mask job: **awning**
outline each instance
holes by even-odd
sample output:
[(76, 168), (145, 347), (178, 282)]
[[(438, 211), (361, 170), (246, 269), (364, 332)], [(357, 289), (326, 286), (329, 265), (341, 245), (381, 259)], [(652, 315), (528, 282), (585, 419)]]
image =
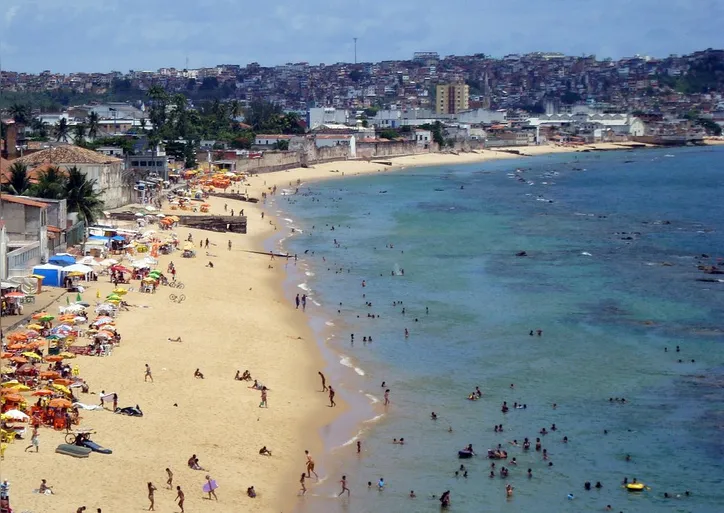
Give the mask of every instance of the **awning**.
[(19, 284), (15, 284), (10, 282), (2, 281), (1, 283), (0, 281), (0, 286), (3, 290), (5, 289), (16, 288), (20, 286)]

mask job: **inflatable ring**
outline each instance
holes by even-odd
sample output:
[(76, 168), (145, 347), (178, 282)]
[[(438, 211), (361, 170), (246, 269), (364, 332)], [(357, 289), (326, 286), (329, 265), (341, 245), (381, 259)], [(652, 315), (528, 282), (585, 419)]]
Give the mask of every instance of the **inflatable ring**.
[(624, 486), (629, 491), (642, 491), (645, 489), (645, 485), (641, 483), (630, 483)]

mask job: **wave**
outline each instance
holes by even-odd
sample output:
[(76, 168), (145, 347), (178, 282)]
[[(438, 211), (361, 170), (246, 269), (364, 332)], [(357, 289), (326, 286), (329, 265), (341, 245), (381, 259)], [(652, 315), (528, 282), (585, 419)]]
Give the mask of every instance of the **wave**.
[(305, 275), (309, 277), (315, 276), (315, 273), (311, 271), (305, 271)]
[(302, 289), (303, 290), (308, 293), (311, 291), (311, 290), (307, 284), (308, 283), (300, 283), (299, 285), (298, 283), (298, 288)]
[(330, 321), (326, 321), (325, 324), (325, 325), (330, 326), (335, 326), (334, 322)]
[(346, 447), (356, 442), (362, 434), (362, 433), (361, 429), (357, 434), (339, 446), (339, 448)]
[(312, 303), (317, 306), (318, 306), (318, 307), (322, 305), (318, 302), (314, 300), (312, 300)]
[(375, 396), (371, 394), (364, 394), (366, 397), (370, 399), (370, 403), (372, 404), (376, 404), (380, 402), (380, 400)]
[(363, 422), (368, 423), (373, 423), (379, 421), (383, 416), (384, 418), (385, 414), (380, 414)]
[(360, 376), (364, 376), (365, 374), (364, 370), (358, 367), (354, 366), (354, 365), (348, 356), (342, 356), (342, 357), (339, 362), (342, 365), (352, 369)]
[(293, 219), (289, 218), (283, 218), (283, 220), (289, 222), (289, 223), (293, 223), (294, 221)]

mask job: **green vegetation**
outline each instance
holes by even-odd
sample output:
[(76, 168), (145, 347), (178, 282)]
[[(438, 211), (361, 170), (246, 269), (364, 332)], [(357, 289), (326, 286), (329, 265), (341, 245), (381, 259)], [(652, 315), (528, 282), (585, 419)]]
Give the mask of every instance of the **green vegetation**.
[(68, 212), (77, 212), (80, 218), (85, 221), (87, 225), (93, 224), (103, 209), (103, 202), (100, 198), (101, 193), (95, 190), (96, 181), (88, 179), (84, 173), (74, 166), (69, 168), (65, 171), (55, 166), (51, 166), (39, 172), (34, 184), (30, 182), (27, 165), (16, 162), (11, 165), (9, 179), (2, 187), (3, 192), (15, 195), (25, 195), (48, 199), (66, 199)]
[(385, 129), (377, 133), (379, 137), (380, 138), (384, 139), (393, 140), (397, 139), (400, 137), (400, 133), (396, 130), (392, 129)]

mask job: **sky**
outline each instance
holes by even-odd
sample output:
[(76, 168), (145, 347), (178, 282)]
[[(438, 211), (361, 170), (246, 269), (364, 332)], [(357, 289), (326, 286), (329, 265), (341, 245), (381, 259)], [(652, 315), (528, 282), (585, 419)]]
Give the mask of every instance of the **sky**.
[(188, 68), (210, 67), (219, 64), (246, 64), (254, 61), (269, 67), (289, 62), (332, 63), (354, 61), (354, 37), (358, 37), (357, 52), (359, 63), (411, 58), (414, 51), (437, 51), (441, 56), (483, 53), (497, 57), (512, 53), (555, 51), (571, 55), (594, 54), (600, 59), (642, 55), (662, 57), (724, 46), (721, 35), (724, 24), (724, 0), (313, 0), (2, 0), (0, 17), (0, 62), (2, 69), (36, 73), (47, 69), (55, 72), (153, 70), (163, 67)]

